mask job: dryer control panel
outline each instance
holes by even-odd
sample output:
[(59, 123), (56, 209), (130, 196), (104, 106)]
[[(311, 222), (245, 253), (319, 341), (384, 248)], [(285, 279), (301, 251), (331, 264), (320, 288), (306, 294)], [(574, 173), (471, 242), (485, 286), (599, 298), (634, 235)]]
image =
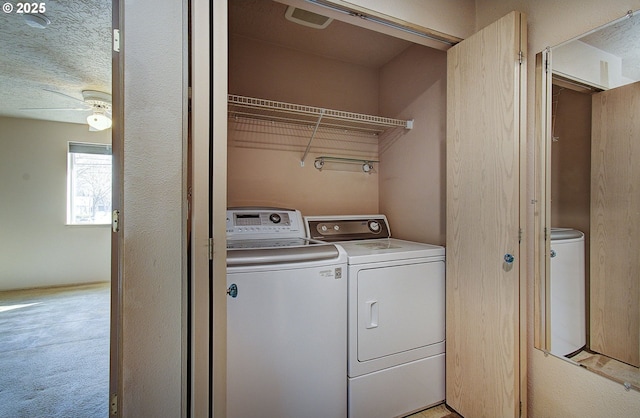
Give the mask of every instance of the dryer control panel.
[(366, 239), (387, 238), (391, 236), (386, 216), (382, 215), (365, 215), (363, 216), (328, 216), (330, 217), (317, 216), (305, 217), (308, 238), (329, 242), (345, 241)]

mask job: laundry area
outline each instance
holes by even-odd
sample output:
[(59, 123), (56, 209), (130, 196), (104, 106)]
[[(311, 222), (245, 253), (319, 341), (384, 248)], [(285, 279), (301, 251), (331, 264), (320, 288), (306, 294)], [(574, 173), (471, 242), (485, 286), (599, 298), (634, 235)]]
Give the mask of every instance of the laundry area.
[[(313, 136), (320, 114), (305, 124), (288, 121), (299, 116), (296, 110), (289, 112), (262, 111), (238, 106), (233, 99), (229, 104), (227, 164), (228, 168), (227, 201), (228, 207), (257, 206), (293, 208), (301, 211), (303, 216), (384, 213), (390, 221), (394, 237), (441, 245), (445, 242), (446, 49), (451, 45), (436, 42), (440, 50), (334, 20), (324, 30), (305, 26), (286, 19), (288, 5), (273, 1), (229, 1), (229, 49), (228, 90), (230, 95), (283, 103), (297, 107), (310, 107), (413, 122), (411, 128), (361, 123), (350, 127), (350, 119), (335, 121), (323, 118)], [(325, 158), (321, 169), (316, 168), (316, 159), (324, 156), (336, 159)], [(362, 165), (371, 164), (372, 168), (365, 172)]]
[(451, 44), (428, 40), (428, 46), (354, 26), (275, 1), (247, 0), (229, 2), (227, 243), (228, 416), (258, 416), (379, 417), (404, 416), (445, 402), (445, 207), (446, 50)]

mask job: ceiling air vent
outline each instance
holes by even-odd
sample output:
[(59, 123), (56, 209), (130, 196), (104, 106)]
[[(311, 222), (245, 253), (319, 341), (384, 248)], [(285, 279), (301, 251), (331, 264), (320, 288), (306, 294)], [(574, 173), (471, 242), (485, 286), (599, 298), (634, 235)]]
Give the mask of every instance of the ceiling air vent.
[(324, 29), (331, 23), (333, 19), (328, 17), (305, 10), (289, 6), (286, 11), (285, 15), (286, 19), (299, 24), (310, 27), (318, 29)]

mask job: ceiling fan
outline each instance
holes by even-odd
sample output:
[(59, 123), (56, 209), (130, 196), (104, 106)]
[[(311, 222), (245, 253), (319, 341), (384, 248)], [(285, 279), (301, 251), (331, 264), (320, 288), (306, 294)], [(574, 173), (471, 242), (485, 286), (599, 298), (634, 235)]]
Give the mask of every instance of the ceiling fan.
[(112, 124), (111, 116), (112, 112), (112, 103), (110, 94), (93, 90), (86, 90), (82, 91), (83, 100), (53, 90), (43, 89), (44, 90), (82, 103), (83, 107), (67, 108), (24, 108), (20, 110), (25, 110), (82, 111), (89, 111), (93, 112), (87, 118), (87, 123), (90, 127), (90, 131), (101, 131), (110, 128)]

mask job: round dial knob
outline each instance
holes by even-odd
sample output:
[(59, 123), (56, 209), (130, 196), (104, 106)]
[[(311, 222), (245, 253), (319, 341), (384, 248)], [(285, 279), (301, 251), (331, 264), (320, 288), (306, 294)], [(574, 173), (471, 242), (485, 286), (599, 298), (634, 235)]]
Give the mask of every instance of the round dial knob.
[(336, 231), (339, 231), (340, 230), (340, 226), (338, 225), (334, 225), (333, 229)]
[(369, 221), (368, 225), (370, 230), (375, 233), (380, 232), (380, 227), (381, 229), (380, 223), (376, 221)]
[(320, 228), (320, 229), (322, 232), (326, 232), (328, 229), (326, 225), (322, 225)]
[(274, 213), (269, 216), (270, 221), (277, 224), (278, 222), (279, 224), (281, 220), (281, 216), (279, 214), (275, 213)]

